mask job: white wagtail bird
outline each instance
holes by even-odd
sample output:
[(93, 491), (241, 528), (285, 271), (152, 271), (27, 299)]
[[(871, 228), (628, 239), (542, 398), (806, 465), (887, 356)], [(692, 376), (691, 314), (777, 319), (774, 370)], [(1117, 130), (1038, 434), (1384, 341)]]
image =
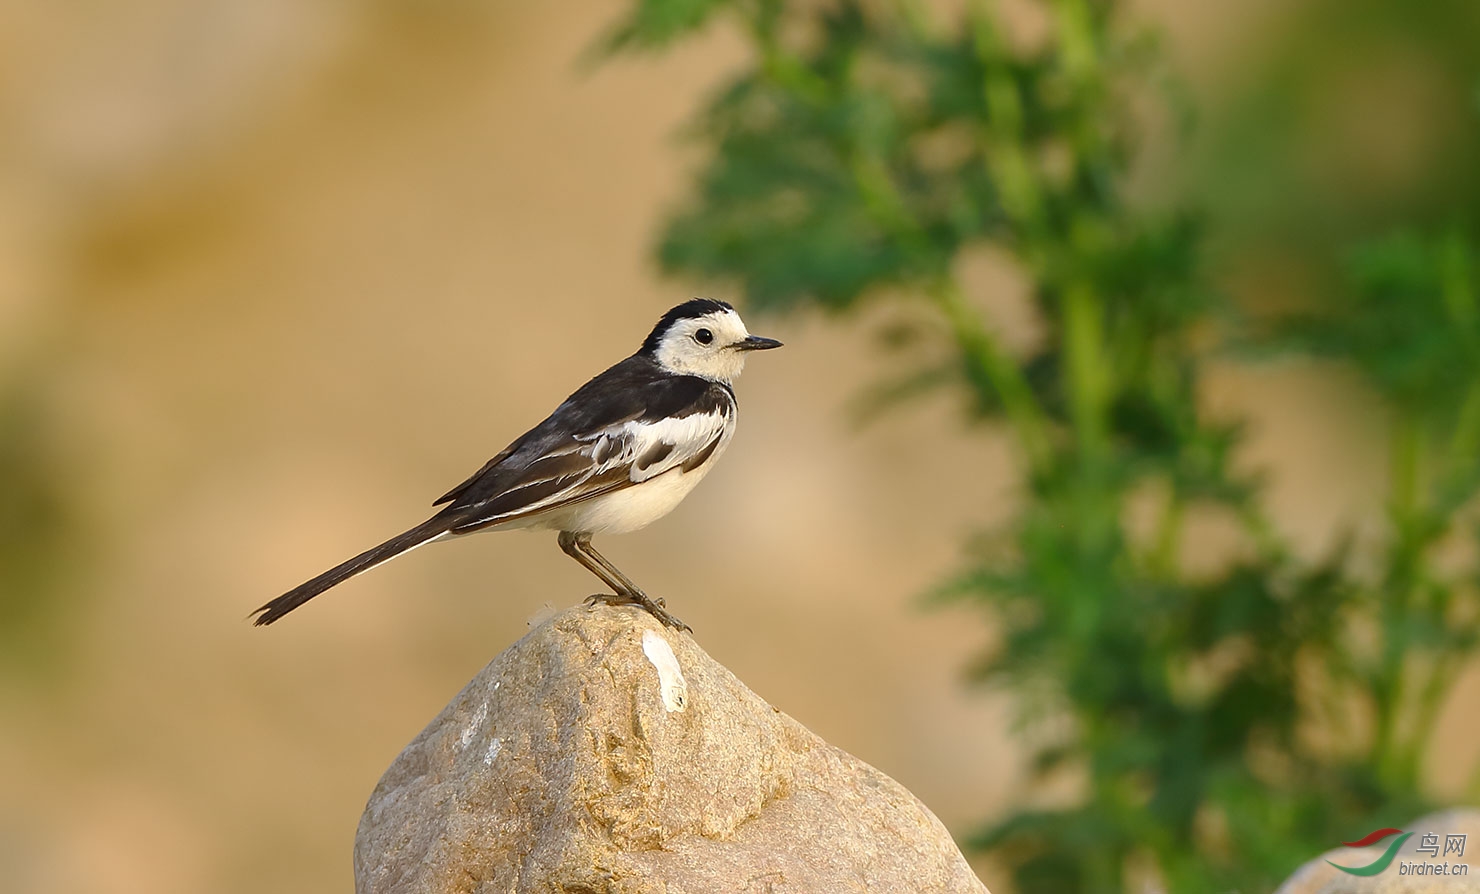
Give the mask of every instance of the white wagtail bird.
[(549, 417), (505, 448), (469, 478), (432, 504), (448, 504), (426, 521), (296, 587), (253, 612), (256, 626), (271, 624), (331, 587), (427, 543), (477, 532), (525, 528), (556, 530), (560, 548), (615, 591), (590, 597), (590, 603), (639, 604), (668, 627), (689, 629), (592, 547), (594, 534), (632, 532), (669, 513), (713, 467), (735, 433), (738, 407), (731, 382), (741, 373), (748, 352), (780, 347), (779, 341), (750, 334), (737, 312), (726, 302), (699, 298), (680, 304), (664, 314), (637, 352), (593, 378), (564, 401)]

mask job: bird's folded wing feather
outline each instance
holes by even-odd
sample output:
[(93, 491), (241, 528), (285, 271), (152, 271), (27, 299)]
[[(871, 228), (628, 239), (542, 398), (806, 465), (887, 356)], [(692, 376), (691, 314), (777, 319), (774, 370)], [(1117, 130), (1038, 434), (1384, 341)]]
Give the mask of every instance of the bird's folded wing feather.
[(555, 510), (641, 483), (676, 469), (690, 470), (704, 463), (730, 436), (735, 404), (722, 395), (689, 408), (694, 412), (651, 419), (630, 417), (588, 431), (567, 435), (511, 469), (532, 444), (519, 445), (496, 458), (467, 483), (443, 512), (457, 519), (451, 530), (458, 534)]

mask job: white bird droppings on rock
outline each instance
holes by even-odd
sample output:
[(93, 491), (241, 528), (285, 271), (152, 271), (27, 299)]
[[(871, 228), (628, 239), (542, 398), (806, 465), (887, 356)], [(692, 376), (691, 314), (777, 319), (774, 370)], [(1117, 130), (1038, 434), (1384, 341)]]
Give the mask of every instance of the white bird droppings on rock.
[(502, 741), (498, 738), (493, 738), (489, 744), (484, 757), (484, 765), (490, 767), (502, 749)]
[(488, 702), (483, 702), (476, 709), (471, 720), (460, 736), (460, 743), (465, 749), (481, 729), (487, 717), (488, 709)]
[(663, 636), (650, 629), (643, 631), (642, 641), (644, 654), (656, 669), (659, 676), (661, 697), (667, 712), (684, 711), (687, 704), (688, 688), (677, 659), (671, 647)]

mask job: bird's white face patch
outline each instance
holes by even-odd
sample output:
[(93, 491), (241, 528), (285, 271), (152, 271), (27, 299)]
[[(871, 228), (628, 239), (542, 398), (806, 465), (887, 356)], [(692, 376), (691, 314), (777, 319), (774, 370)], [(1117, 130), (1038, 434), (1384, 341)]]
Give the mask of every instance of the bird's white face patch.
[(731, 309), (715, 311), (701, 316), (677, 320), (661, 339), (655, 354), (656, 361), (667, 371), (729, 383), (743, 371), (746, 352), (738, 347), (750, 334), (737, 312)]

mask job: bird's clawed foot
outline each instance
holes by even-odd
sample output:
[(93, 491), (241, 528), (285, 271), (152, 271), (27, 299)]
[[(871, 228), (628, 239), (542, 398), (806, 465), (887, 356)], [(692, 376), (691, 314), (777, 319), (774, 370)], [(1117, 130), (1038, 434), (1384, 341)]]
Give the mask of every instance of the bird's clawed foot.
[(585, 605), (593, 607), (600, 604), (613, 605), (641, 604), (636, 600), (626, 595), (607, 593), (593, 594), (586, 598)]
[(616, 605), (638, 605), (667, 627), (685, 632), (692, 633), (692, 628), (666, 610), (664, 601), (660, 598), (655, 599), (640, 592), (635, 593), (615, 594), (604, 593), (594, 594), (584, 600), (589, 607), (599, 604)]

